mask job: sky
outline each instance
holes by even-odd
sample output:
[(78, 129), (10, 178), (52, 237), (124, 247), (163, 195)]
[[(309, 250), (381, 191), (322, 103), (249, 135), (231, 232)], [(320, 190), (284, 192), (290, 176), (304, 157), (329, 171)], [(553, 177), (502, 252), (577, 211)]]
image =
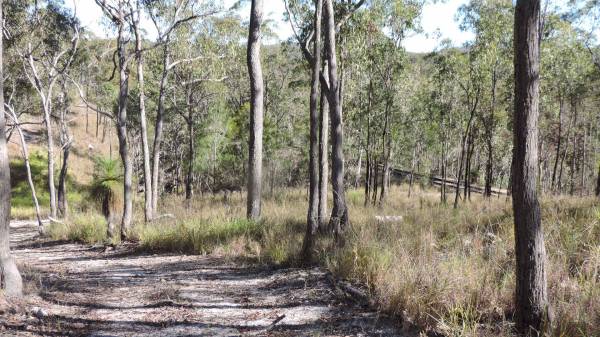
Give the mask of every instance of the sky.
[[(424, 7), (421, 19), (423, 33), (409, 35), (402, 45), (410, 52), (428, 52), (433, 51), (441, 39), (450, 39), (456, 47), (473, 38), (473, 33), (461, 31), (455, 19), (456, 13), (459, 7), (469, 0), (448, 0), (443, 3), (428, 4)], [(78, 16), (82, 24), (97, 35), (102, 36), (112, 35), (109, 29), (102, 22), (102, 12), (93, 0), (65, 0), (65, 4), (73, 9), (75, 3)], [(282, 0), (266, 0), (265, 5), (265, 12), (268, 18), (274, 22), (275, 30), (282, 41), (293, 35), (289, 23), (283, 20), (285, 8)], [(249, 4), (239, 8), (239, 14), (247, 21), (249, 14)], [(147, 21), (144, 25), (151, 39), (156, 34), (151, 24)], [(230, 6), (237, 0), (223, 0), (226, 7)]]

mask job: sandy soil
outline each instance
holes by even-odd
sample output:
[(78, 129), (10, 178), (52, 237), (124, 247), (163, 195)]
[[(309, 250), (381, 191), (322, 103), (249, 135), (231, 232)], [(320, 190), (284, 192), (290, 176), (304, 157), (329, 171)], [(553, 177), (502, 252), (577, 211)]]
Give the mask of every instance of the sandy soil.
[(26, 278), (27, 296), (18, 305), (18, 310), (6, 310), (0, 317), (0, 336), (187, 336), (409, 336), (388, 319), (344, 297), (323, 269), (277, 269), (211, 256), (161, 255), (141, 255), (135, 253), (133, 247), (121, 247), (107, 253), (103, 247), (94, 247), (70, 243), (39, 240), (32, 224), (25, 222), (14, 222), (12, 226), (13, 251)]

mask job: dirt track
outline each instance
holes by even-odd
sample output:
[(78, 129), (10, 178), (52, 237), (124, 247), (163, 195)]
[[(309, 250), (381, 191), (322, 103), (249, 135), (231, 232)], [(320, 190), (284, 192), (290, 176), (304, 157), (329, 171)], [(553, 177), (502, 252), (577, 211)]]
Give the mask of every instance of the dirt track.
[(391, 321), (351, 301), (343, 300), (322, 269), (273, 269), (211, 256), (159, 255), (136, 255), (131, 248), (124, 247), (106, 253), (103, 248), (61, 242), (39, 241), (32, 223), (19, 222), (12, 225), (13, 251), (27, 280), (28, 293), (18, 312), (0, 316), (0, 336), (220, 336), (409, 336), (400, 332)]

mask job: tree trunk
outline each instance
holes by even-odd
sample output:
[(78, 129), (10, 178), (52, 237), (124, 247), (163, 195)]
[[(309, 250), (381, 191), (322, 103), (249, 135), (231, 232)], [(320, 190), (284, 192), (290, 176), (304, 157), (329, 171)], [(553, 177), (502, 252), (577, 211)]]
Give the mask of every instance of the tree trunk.
[(357, 164), (356, 171), (355, 183), (354, 185), (357, 190), (360, 184), (361, 173), (362, 165), (362, 156), (363, 152), (362, 148), (360, 149), (359, 150), (359, 156)]
[(309, 262), (312, 258), (312, 252), (314, 245), (314, 239), (320, 224), (319, 217), (319, 139), (319, 113), (318, 109), (319, 89), (319, 80), (321, 65), (321, 29), (322, 7), (322, 0), (316, 0), (315, 7), (314, 27), (315, 33), (315, 40), (313, 46), (314, 54), (311, 77), (310, 108), (309, 116), (310, 122), (310, 137), (309, 160), (309, 204), (307, 218), (307, 228), (303, 244), (302, 255), (304, 262)]
[(326, 94), (324, 90), (321, 90), (321, 95), (319, 104), (320, 108), (319, 135), (319, 161), (320, 165), (319, 180), (319, 226), (325, 226), (327, 223), (329, 175), (329, 115), (326, 103)]
[(336, 238), (341, 239), (341, 232), (348, 224), (348, 212), (345, 197), (344, 172), (343, 131), (341, 108), (340, 102), (337, 66), (334, 10), (332, 0), (325, 0), (326, 33), (325, 33), (327, 49), (330, 87), (329, 94), (329, 110), (331, 122), (332, 136), (332, 179), (333, 201), (333, 207), (330, 219), (330, 226), (334, 231)]
[(578, 119), (577, 108), (577, 103), (574, 98), (573, 108), (574, 112), (573, 123), (573, 127), (575, 130), (573, 137), (572, 146), (571, 160), (570, 175), (570, 189), (569, 194), (572, 195), (574, 194), (575, 182), (575, 177), (577, 146), (577, 123)]
[(562, 129), (562, 120), (564, 113), (564, 100), (562, 96), (563, 95), (559, 95), (559, 116), (558, 133), (557, 138), (556, 153), (551, 182), (551, 189), (555, 191), (556, 187), (555, 183), (556, 183), (557, 172), (558, 168), (559, 160), (561, 156)]
[(260, 56), (261, 40), (261, 27), (263, 19), (263, 0), (252, 0), (248, 41), (247, 52), (247, 62), (250, 80), (251, 91), (250, 112), (250, 124), (247, 191), (247, 219), (258, 220), (261, 214), (262, 167), (263, 127), (263, 121), (264, 89), (262, 69)]
[(577, 116), (576, 103), (575, 105), (574, 100), (572, 97), (571, 102), (571, 116), (567, 130), (565, 145), (565, 149), (563, 151), (560, 161), (558, 177), (557, 184), (557, 189), (561, 194), (563, 189), (562, 180), (563, 174), (564, 162), (567, 156), (568, 151), (568, 147), (571, 137), (571, 132), (573, 128), (574, 121), (576, 120)]
[(498, 61), (492, 72), (492, 97), (490, 105), (489, 117), (484, 126), (486, 135), (486, 153), (487, 157), (486, 161), (485, 180), (484, 197), (489, 198), (492, 194), (492, 189), (494, 172), (493, 171), (494, 166), (493, 159), (493, 140), (495, 124), (496, 91), (497, 87), (497, 67)]
[(170, 40), (165, 42), (163, 52), (163, 69), (159, 87), (159, 95), (156, 119), (155, 124), (155, 135), (153, 144), (152, 173), (152, 179), (151, 183), (152, 191), (152, 213), (157, 214), (159, 191), (160, 161), (162, 139), (164, 112), (164, 108), (166, 93), (165, 93), (168, 80), (170, 56), (169, 44)]
[(379, 201), (379, 207), (383, 206), (388, 193), (389, 179), (390, 160), (391, 154), (391, 149), (390, 120), (391, 100), (388, 100), (386, 106), (385, 111), (385, 115), (384, 130), (382, 139), (383, 149), (383, 165), (382, 178), (381, 193)]
[(417, 139), (414, 146), (412, 155), (411, 166), (409, 181), (408, 198), (410, 198), (411, 197), (414, 180), (415, 167), (416, 163), (417, 153), (417, 149), (419, 146), (419, 141), (420, 135), (417, 134)]
[[(118, 44), (117, 48), (119, 72), (119, 93), (117, 117), (117, 133), (119, 144), (119, 151), (123, 165), (124, 170), (123, 189), (123, 211), (121, 221), (121, 239), (126, 241), (132, 218), (132, 178), (133, 172), (132, 163), (129, 152), (129, 146), (127, 138), (127, 104), (129, 89), (129, 69), (127, 69), (126, 40), (124, 30), (126, 29), (125, 22), (120, 22), (118, 29)], [(126, 14), (122, 13), (123, 17)]]
[(371, 140), (371, 120), (372, 98), (372, 80), (370, 80), (369, 84), (366, 115), (367, 121), (366, 130), (367, 134), (366, 141), (366, 155), (367, 161), (366, 166), (365, 189), (365, 195), (364, 204), (365, 208), (370, 202), (371, 192), (373, 187), (372, 183), (373, 165), (373, 160)]
[(139, 29), (139, 22), (141, 6), (138, 0), (138, 8), (137, 19), (134, 19), (134, 30), (136, 43), (137, 71), (139, 95), (139, 104), (140, 122), (142, 143), (143, 161), (144, 197), (144, 210), (145, 222), (151, 221), (153, 217), (152, 178), (150, 160), (150, 153), (148, 139), (147, 125), (145, 105), (144, 78), (142, 43), (142, 38)]
[(59, 176), (58, 195), (58, 212), (61, 218), (67, 217), (68, 208), (67, 191), (66, 182), (68, 170), (68, 163), (72, 142), (72, 138), (69, 133), (67, 117), (68, 110), (66, 82), (61, 78), (61, 92), (59, 96), (60, 102), (59, 106), (60, 112), (60, 144), (63, 151), (63, 158)]
[(545, 262), (546, 258), (540, 208), (537, 193), (537, 187), (539, 95), (540, 31), (539, 33), (540, 0), (517, 0), (515, 13), (514, 46), (515, 89), (513, 139), (512, 187), (515, 228), (516, 282), (516, 328), (524, 336), (542, 336), (549, 322), (549, 306), (547, 296), (547, 286)]
[(600, 165), (598, 165), (598, 169), (596, 183), (595, 193), (596, 197), (600, 197)]
[(195, 141), (194, 127), (193, 112), (193, 108), (191, 100), (191, 91), (188, 94), (188, 116), (186, 120), (188, 128), (189, 137), (188, 152), (188, 161), (186, 177), (185, 186), (185, 200), (190, 201), (193, 195), (193, 169), (195, 157), (195, 147), (194, 149)]
[[(6, 124), (4, 110), (4, 97), (0, 94), (0, 288), (5, 295), (18, 297), (22, 295), (22, 282), (20, 274), (10, 252), (9, 234), (10, 229), (11, 194), (10, 173), (8, 151), (6, 140)], [(3, 50), (2, 39), (0, 39), (0, 92), (3, 92), (4, 76), (2, 65), (2, 58)], [(0, 0), (0, 22), (3, 22), (2, 13), (2, 0)]]
[(52, 218), (57, 218), (56, 190), (54, 176), (54, 169), (55, 165), (54, 160), (54, 142), (52, 125), (51, 116), (51, 105), (50, 97), (48, 97), (46, 103), (42, 103), (44, 106), (44, 121), (46, 129), (47, 141), (47, 156), (48, 182), (48, 187), (50, 203), (50, 214)]
[(36, 213), (36, 217), (38, 222), (38, 230), (40, 234), (44, 234), (44, 229), (41, 217), (39, 202), (37, 196), (35, 187), (32, 176), (30, 163), (29, 156), (28, 148), (24, 134), (19, 124), (17, 116), (14, 111), (10, 111), (13, 120), (16, 128), (19, 135), (21, 146), (21, 151), (26, 169), (28, 184), (30, 188), (35, 209)]
[(457, 178), (454, 205), (455, 210), (458, 206), (458, 202), (460, 194), (461, 179), (463, 172), (463, 166), (465, 159), (465, 155), (468, 150), (467, 148), (467, 139), (470, 131), (471, 125), (474, 115), (474, 109), (472, 109), (463, 137), (461, 145), (461, 151), (459, 164), (457, 174)]
[(63, 148), (63, 159), (61, 168), (59, 176), (58, 197), (58, 209), (59, 213), (62, 218), (67, 218), (68, 208), (67, 191), (66, 182), (68, 171), (68, 162), (71, 146), (71, 142), (65, 144)]

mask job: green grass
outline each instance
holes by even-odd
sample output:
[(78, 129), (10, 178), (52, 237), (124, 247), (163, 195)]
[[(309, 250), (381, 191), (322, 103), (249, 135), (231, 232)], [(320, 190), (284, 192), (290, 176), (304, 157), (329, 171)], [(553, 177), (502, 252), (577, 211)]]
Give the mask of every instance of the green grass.
[(47, 235), (54, 240), (65, 240), (89, 244), (95, 244), (107, 242), (107, 227), (104, 218), (100, 215), (96, 213), (82, 213), (74, 215), (60, 223), (51, 223), (48, 228)]
[[(11, 185), (11, 214), (14, 219), (31, 219), (35, 217), (35, 211), (30, 188), (27, 178), (27, 173), (24, 160), (20, 159), (12, 159), (10, 163)], [(36, 191), (37, 199), (43, 214), (47, 214), (50, 201), (48, 186), (47, 154), (40, 152), (32, 152), (29, 159), (32, 177)], [(67, 178), (67, 189), (68, 187), (67, 199), (69, 204), (72, 209), (79, 210), (86, 207), (84, 202), (88, 187), (78, 184), (70, 174)], [(56, 166), (55, 178), (58, 178), (60, 166)], [(55, 187), (59, 188), (57, 182)]]

